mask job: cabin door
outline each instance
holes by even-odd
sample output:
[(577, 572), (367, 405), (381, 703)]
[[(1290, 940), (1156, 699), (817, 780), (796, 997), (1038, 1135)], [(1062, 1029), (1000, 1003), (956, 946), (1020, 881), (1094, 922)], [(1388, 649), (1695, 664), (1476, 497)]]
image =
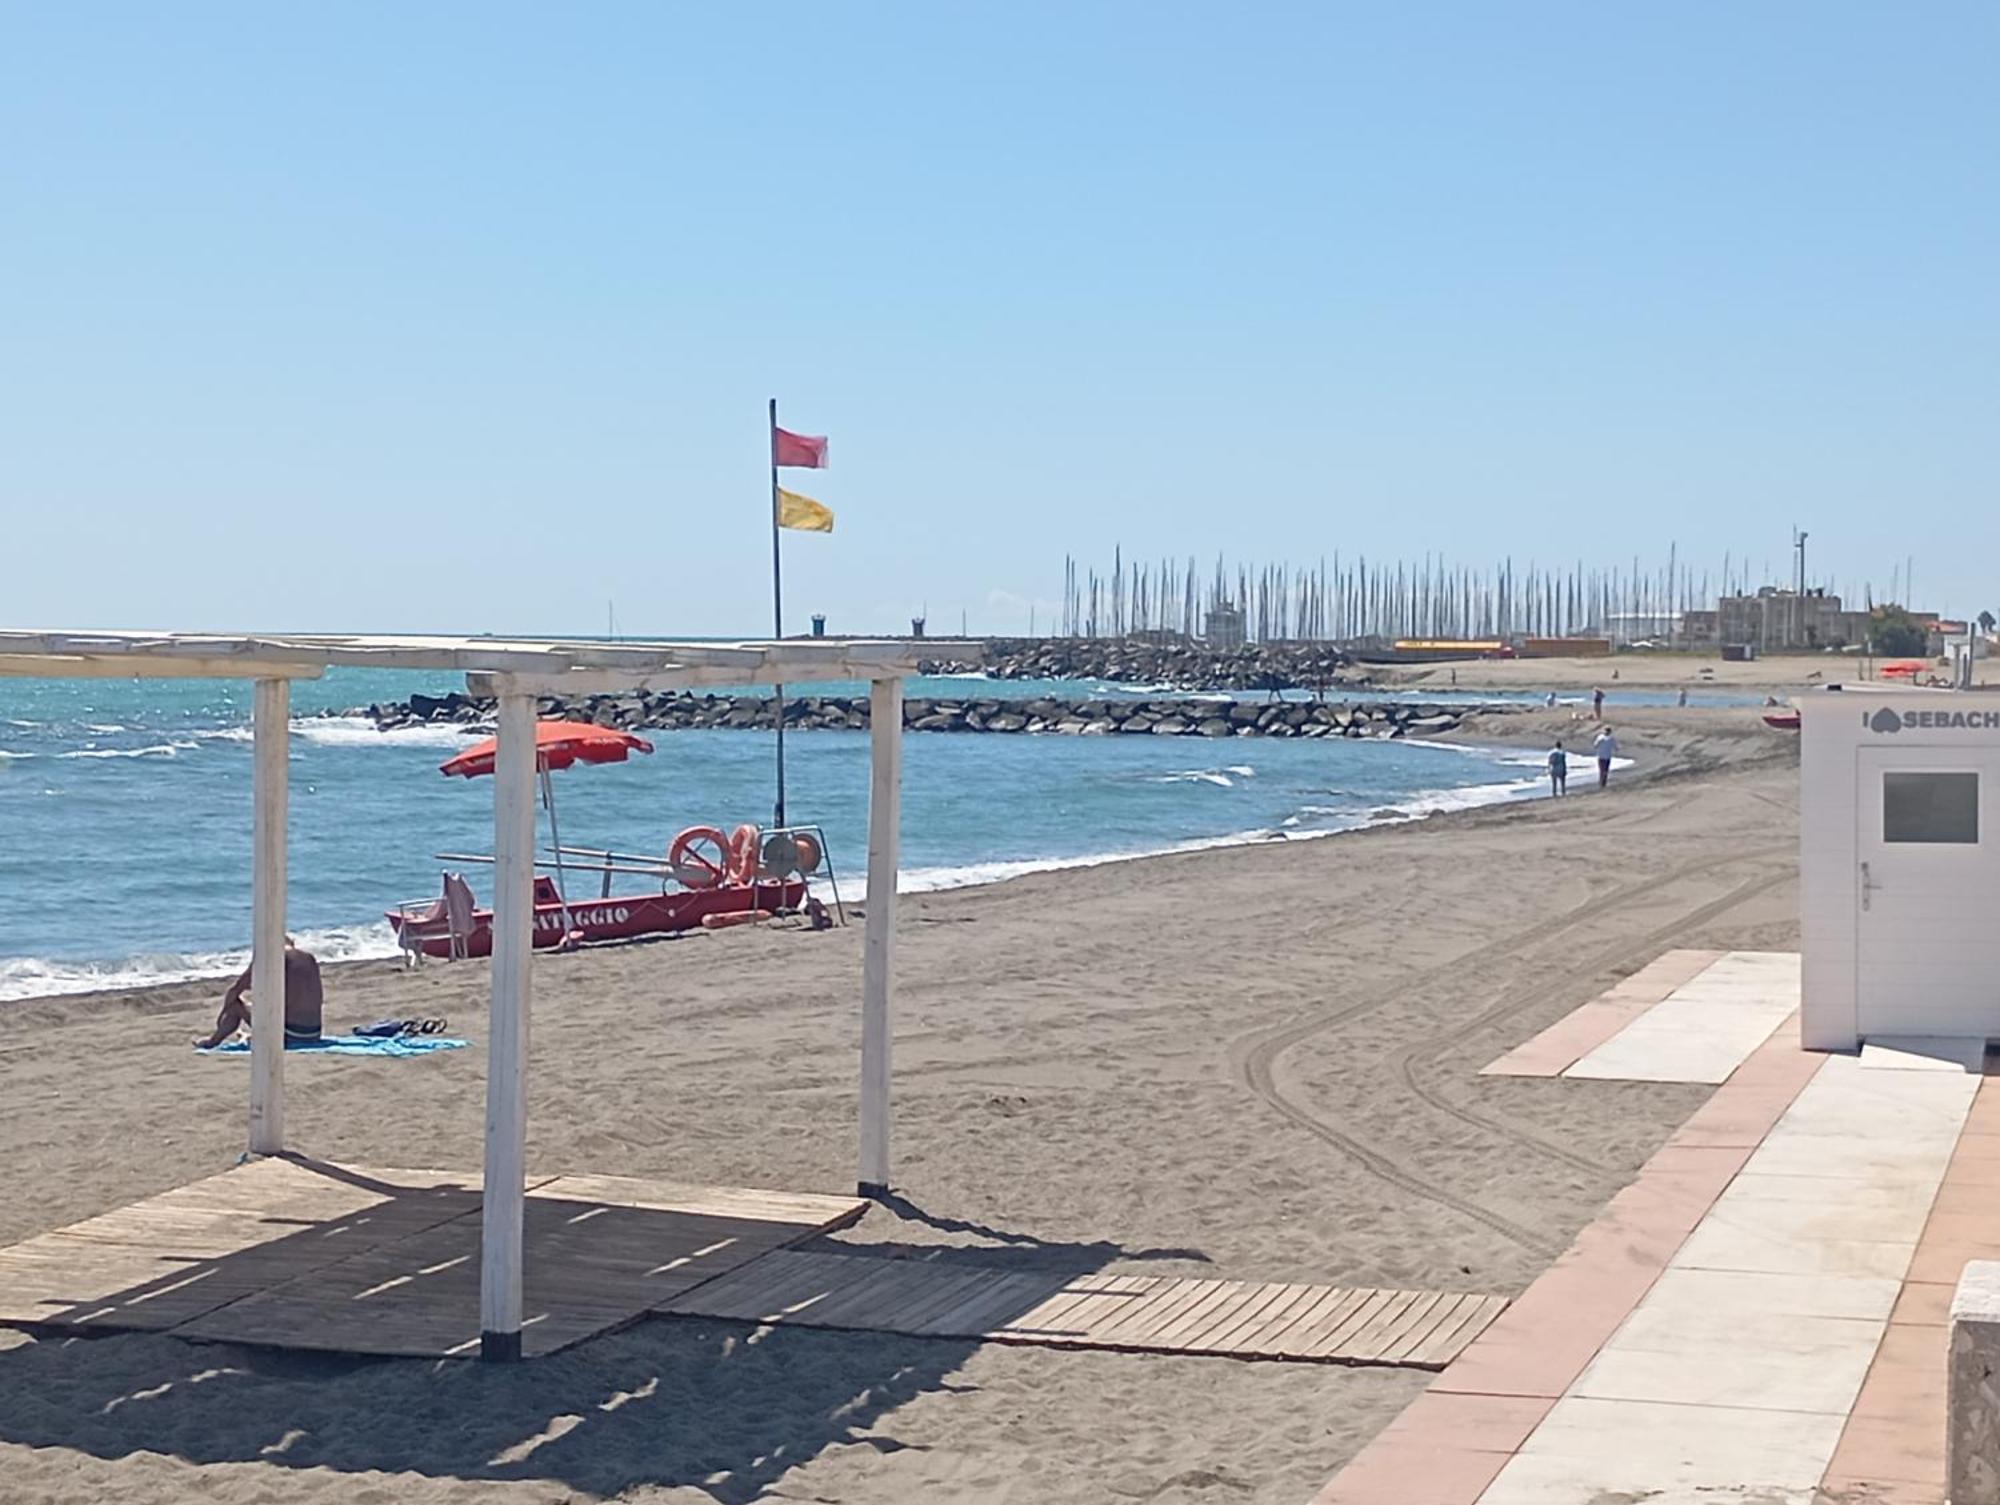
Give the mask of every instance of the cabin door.
[(1901, 749), (1872, 747), (1857, 750), (1857, 995), (1859, 1032), (1863, 1037), (1926, 1036), (2000, 1038), (2000, 749), (1920, 747)]

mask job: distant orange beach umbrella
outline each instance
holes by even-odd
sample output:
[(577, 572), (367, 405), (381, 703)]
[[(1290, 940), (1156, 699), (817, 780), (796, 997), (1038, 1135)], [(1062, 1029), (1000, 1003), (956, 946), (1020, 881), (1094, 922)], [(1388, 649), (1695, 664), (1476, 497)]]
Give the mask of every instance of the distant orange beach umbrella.
[[(565, 769), (579, 762), (598, 764), (626, 761), (632, 752), (649, 754), (655, 751), (651, 743), (627, 733), (589, 723), (555, 720), (536, 723), (537, 767), (543, 770)], [(471, 777), (492, 774), (496, 766), (498, 738), (487, 738), (439, 765), (443, 775)]]
[(1903, 677), (1913, 677), (1926, 671), (1929, 667), (1927, 662), (1919, 660), (1902, 660), (1883, 664), (1878, 672), (1884, 676)]

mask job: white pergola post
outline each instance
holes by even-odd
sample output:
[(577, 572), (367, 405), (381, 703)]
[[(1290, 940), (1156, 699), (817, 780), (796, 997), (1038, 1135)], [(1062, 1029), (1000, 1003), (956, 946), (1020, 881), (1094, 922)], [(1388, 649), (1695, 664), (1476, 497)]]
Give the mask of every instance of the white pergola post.
[(889, 1185), (891, 1031), (890, 1016), (900, 824), (900, 791), (904, 684), (899, 677), (874, 681), (871, 686), (871, 777), (867, 895), (865, 917), (859, 1129), (859, 1193), (864, 1196), (887, 1195)]
[(531, 985), (536, 772), (535, 703), (531, 696), (503, 681), (498, 698), (498, 742), (495, 773), (495, 857), (489, 1053), (482, 1206), (481, 1357), (511, 1362), (521, 1356), (527, 1054)]
[(279, 1154), (284, 1148), (283, 1066), (285, 1005), (289, 680), (262, 677), (254, 682), (253, 721), (253, 894), (251, 1014), (252, 1031), (248, 1150), (257, 1155)]

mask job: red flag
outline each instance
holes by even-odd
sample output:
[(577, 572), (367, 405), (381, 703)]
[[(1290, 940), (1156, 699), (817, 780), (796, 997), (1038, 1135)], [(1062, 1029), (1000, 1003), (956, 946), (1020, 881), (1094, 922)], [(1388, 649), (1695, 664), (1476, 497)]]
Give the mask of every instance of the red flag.
[(773, 428), (773, 464), (783, 467), (827, 469), (828, 457), (828, 439), (823, 436), (808, 436), (796, 434), (781, 428)]

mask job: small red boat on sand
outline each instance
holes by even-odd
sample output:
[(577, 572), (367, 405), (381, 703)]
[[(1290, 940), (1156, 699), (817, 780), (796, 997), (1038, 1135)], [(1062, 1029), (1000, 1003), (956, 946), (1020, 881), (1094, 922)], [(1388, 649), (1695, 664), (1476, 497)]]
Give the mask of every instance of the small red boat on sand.
[[(671, 934), (702, 928), (707, 917), (797, 910), (805, 904), (808, 888), (803, 878), (723, 884), (712, 888), (594, 898), (577, 903), (564, 902), (552, 877), (536, 877), (533, 944), (538, 949), (557, 947), (573, 937), (573, 943), (621, 940), (651, 934)], [(489, 956), (492, 950), (491, 909), (469, 908), (469, 924), (454, 926), (442, 898), (388, 912), (404, 950), (438, 958)]]
[[(826, 863), (824, 834), (815, 827), (791, 827), (766, 833), (746, 823), (728, 834), (713, 826), (690, 826), (671, 841), (664, 858), (563, 846), (556, 824), (550, 768), (625, 760), (631, 752), (651, 753), (651, 744), (626, 733), (585, 723), (544, 722), (537, 725), (537, 769), (553, 845), (553, 877), (539, 873), (534, 880), (533, 947), (549, 948), (724, 926), (798, 910), (809, 905), (808, 878)], [(469, 884), (458, 873), (446, 871), (441, 895), (404, 903), (386, 914), (409, 958), (488, 956), (492, 950), (492, 910), (477, 907)], [(495, 746), (490, 738), (441, 764), (441, 772), (470, 778), (494, 771)], [(602, 892), (581, 902), (566, 897), (561, 880), (570, 873), (601, 873)], [(659, 891), (617, 895), (610, 892), (614, 873), (658, 879)], [(439, 853), (442, 862), (492, 863), (489, 856)]]

